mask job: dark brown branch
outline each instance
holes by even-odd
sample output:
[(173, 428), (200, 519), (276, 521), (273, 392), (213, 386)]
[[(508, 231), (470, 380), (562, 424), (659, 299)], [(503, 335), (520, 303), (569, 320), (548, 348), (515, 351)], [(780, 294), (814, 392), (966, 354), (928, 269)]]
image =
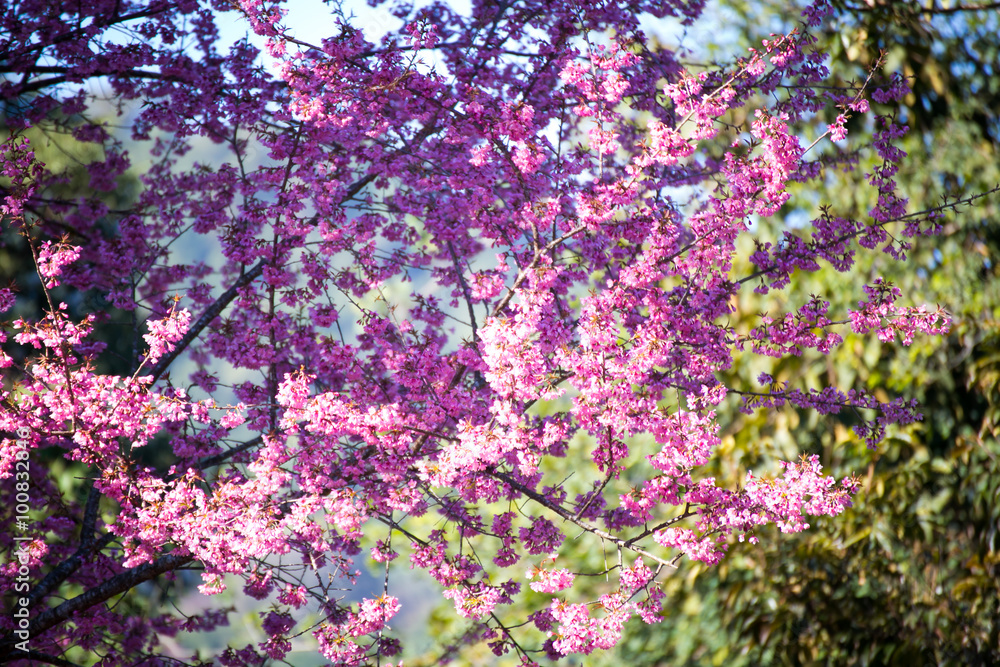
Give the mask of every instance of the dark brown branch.
[[(144, 582), (176, 569), (192, 561), (193, 556), (184, 556), (166, 555), (153, 562), (137, 566), (118, 574), (97, 587), (92, 588), (54, 608), (50, 608), (35, 617), (29, 627), (30, 637), (36, 637), (73, 616), (135, 587)], [(17, 642), (12, 635), (7, 635), (0, 643), (0, 653), (9, 653), (10, 647)], [(5, 655), (0, 661), (5, 662), (9, 660)], [(14, 655), (9, 659), (17, 659)]]
[(101, 495), (97, 488), (96, 483), (93, 483), (89, 492), (84, 514), (81, 530), (80, 549), (87, 550), (93, 545), (95, 537), (95, 529), (100, 497)]
[(28, 597), (29, 602), (28, 607), (33, 606), (57, 587), (81, 565), (84, 558), (91, 553), (98, 552), (113, 541), (115, 536), (111, 533), (107, 533), (101, 539), (86, 545), (82, 543), (75, 553), (49, 572), (42, 581), (32, 589)]
[(171, 352), (160, 359), (152, 369), (153, 382), (159, 379), (170, 365), (194, 340), (236, 297), (240, 289), (254, 280), (262, 274), (265, 263), (262, 259), (251, 269), (240, 276), (235, 283), (210, 306), (203, 313), (195, 323), (180, 340)]
[[(134, 70), (114, 71), (94, 71), (83, 78), (89, 79), (107, 76), (118, 76), (126, 78), (142, 78), (168, 81), (178, 83), (185, 83), (180, 77), (164, 75), (159, 73), (142, 70)], [(74, 79), (75, 75), (71, 73), (42, 79), (36, 79), (28, 83), (23, 84), (15, 88), (16, 93), (20, 95), (27, 93), (37, 92), (46, 88), (68, 82)]]
[(17, 659), (28, 659), (35, 663), (39, 663), (55, 665), (62, 667), (79, 667), (77, 664), (58, 657), (52, 656), (34, 650), (30, 650), (26, 652), (20, 652), (7, 656), (0, 657), (0, 662), (5, 662)]
[(458, 256), (453, 243), (450, 239), (447, 243), (453, 262), (457, 279), (461, 286), (468, 309), (473, 336), (473, 341), (478, 343), (479, 339), (476, 318), (474, 312), (473, 303), (469, 288), (464, 276)]

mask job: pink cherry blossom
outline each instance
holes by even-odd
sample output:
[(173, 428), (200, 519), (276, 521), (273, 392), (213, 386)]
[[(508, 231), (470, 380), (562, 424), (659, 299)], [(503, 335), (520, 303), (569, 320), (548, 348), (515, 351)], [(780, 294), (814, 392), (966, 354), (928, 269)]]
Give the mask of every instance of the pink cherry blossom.
[(536, 580), (530, 583), (529, 587), (537, 592), (554, 593), (563, 590), (572, 586), (575, 577), (570, 571), (564, 568), (560, 568), (555, 570), (548, 570), (540, 569), (533, 569), (529, 577)]

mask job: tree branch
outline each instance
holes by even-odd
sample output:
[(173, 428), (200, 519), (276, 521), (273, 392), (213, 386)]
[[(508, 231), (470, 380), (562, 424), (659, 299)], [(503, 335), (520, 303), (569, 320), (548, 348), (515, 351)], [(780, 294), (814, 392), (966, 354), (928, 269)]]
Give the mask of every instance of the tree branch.
[(152, 369), (153, 383), (157, 381), (170, 365), (193, 341), (237, 296), (239, 289), (247, 285), (261, 275), (265, 264), (264, 260), (261, 260), (251, 269), (240, 276), (235, 283), (210, 306), (203, 313), (195, 323), (180, 340), (171, 352), (160, 359)]
[(91, 553), (99, 551), (112, 542), (115, 537), (112, 533), (107, 533), (101, 539), (86, 545), (82, 543), (75, 553), (49, 572), (43, 580), (32, 589), (28, 597), (29, 602), (28, 607), (32, 606), (47, 595), (58, 586), (81, 565), (83, 558)]
[(61, 658), (49, 655), (33, 650), (17, 654), (7, 655), (0, 657), (0, 662), (7, 662), (13, 660), (27, 659), (39, 663), (55, 665), (62, 667), (79, 667), (77, 664)]
[[(54, 608), (50, 608), (35, 617), (28, 628), (30, 637), (37, 637), (56, 625), (65, 621), (75, 614), (86, 610), (157, 576), (176, 569), (195, 559), (191, 556), (166, 555), (153, 562), (137, 566), (118, 574), (97, 587), (92, 588)], [(6, 657), (0, 658), (0, 663), (18, 658), (9, 654), (10, 647), (17, 642), (11, 633), (0, 642), (0, 653), (6, 653)]]

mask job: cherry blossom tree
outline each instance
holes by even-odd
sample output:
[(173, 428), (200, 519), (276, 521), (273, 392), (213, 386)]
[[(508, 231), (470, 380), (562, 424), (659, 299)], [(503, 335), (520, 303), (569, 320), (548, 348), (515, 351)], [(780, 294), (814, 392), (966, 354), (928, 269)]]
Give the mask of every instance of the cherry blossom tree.
[[(722, 488), (699, 471), (720, 444), (715, 405), (730, 399), (749, 412), (785, 406), (856, 415), (855, 433), (874, 449), (890, 425), (920, 419), (914, 402), (847, 388), (810, 387), (760, 373), (725, 385), (717, 377), (739, 361), (828, 351), (856, 335), (903, 342), (948, 329), (947, 313), (920, 305), (878, 275), (856, 286), (858, 309), (833, 313), (821, 294), (758, 316), (752, 329), (731, 325), (739, 291), (776, 292), (824, 264), (848, 272), (858, 251), (902, 261), (915, 238), (937, 231), (946, 212), (973, 199), (913, 212), (892, 178), (905, 155), (894, 144), (906, 131), (893, 106), (908, 91), (903, 77), (878, 72), (853, 87), (830, 87), (812, 36), (829, 9), (823, 0), (807, 8), (796, 31), (773, 37), (734, 61), (705, 67), (646, 37), (640, 18), (692, 25), (704, 10), (703, 0), (476, 2), (467, 16), (444, 4), (391, 7), (402, 29), (374, 37), (341, 6), (331, 8), (329, 37), (314, 45), (293, 36), (280, 3), (260, 0), (96, 0), (80, 5), (14, 0), (1, 17), (0, 94), (10, 132), (3, 148), (3, 224), (33, 263), (45, 300), (44, 315), (5, 321), (0, 486), (6, 560), (0, 578), (12, 610), (0, 619), (0, 664), (259, 664), (284, 657), (298, 635), (311, 635), (327, 661), (350, 666), (399, 659), (392, 618), (401, 608), (388, 567), (395, 558), (428, 573), (470, 628), (463, 639), (529, 664), (615, 646), (627, 620), (661, 621), (662, 580), (684, 556), (714, 564), (766, 524), (801, 532), (812, 515), (836, 515), (849, 506), (857, 481), (826, 476), (814, 455), (767, 474), (749, 471), (740, 488)], [(164, 657), (158, 638), (225, 625), (227, 612), (130, 614), (114, 603), (150, 581), (197, 571), (206, 596), (239, 582), (248, 595), (273, 604), (261, 617), (266, 641), (230, 647), (218, 656)], [(782, 216), (789, 189), (836, 176), (865, 153), (875, 155), (869, 216), (854, 220), (818, 204), (813, 221), (786, 225), (782, 237), (758, 239), (756, 220)], [(73, 200), (51, 195), (68, 177), (42, 164), (27, 137), (39, 129), (101, 146), (103, 159), (85, 165), (88, 187)], [(113, 210), (101, 199), (138, 160), (143, 187), (132, 207)], [(215, 19), (233, 11), (267, 44), (263, 55), (246, 40), (223, 46)], [(352, 603), (348, 591), (366, 561), (386, 566), (382, 594)], [(131, 344), (128, 358), (115, 360), (94, 328), (110, 321)], [(852, 116), (877, 127), (871, 146), (853, 145), (847, 133)], [(77, 318), (69, 302), (93, 294), (104, 306)], [(22, 284), (0, 289), (0, 310), (14, 313)], [(603, 568), (580, 570), (577, 553), (607, 553)], [(53, 473), (53, 458), (81, 472), (75, 486)], [(835, 122), (810, 135), (815, 115), (833, 109)], [(750, 260), (753, 273), (734, 271), (735, 259)]]

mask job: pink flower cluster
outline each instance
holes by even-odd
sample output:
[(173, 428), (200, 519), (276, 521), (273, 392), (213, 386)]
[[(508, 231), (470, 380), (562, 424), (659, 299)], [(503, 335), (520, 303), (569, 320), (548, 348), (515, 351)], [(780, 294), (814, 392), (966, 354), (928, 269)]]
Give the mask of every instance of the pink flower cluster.
[(840, 485), (831, 477), (821, 475), (819, 456), (804, 458), (798, 463), (783, 463), (784, 471), (780, 477), (772, 479), (760, 478), (748, 473), (743, 489), (734, 492), (714, 487), (708, 479), (687, 495), (691, 504), (702, 504), (696, 530), (672, 527), (666, 528), (655, 535), (657, 542), (664, 546), (678, 549), (692, 559), (714, 564), (723, 558), (728, 548), (727, 537), (736, 531), (742, 543), (746, 534), (750, 534), (750, 543), (756, 543), (753, 528), (774, 522), (782, 532), (798, 532), (809, 527), (803, 515), (822, 515), (835, 516), (851, 505), (855, 484), (854, 480), (846, 480)]
[(859, 302), (859, 310), (849, 312), (852, 330), (860, 334), (875, 331), (879, 339), (884, 342), (893, 341), (898, 334), (904, 345), (910, 345), (917, 333), (936, 335), (946, 334), (950, 327), (950, 316), (941, 307), (931, 312), (923, 305), (916, 307), (902, 307), (894, 304), (902, 296), (902, 292), (890, 282), (878, 278), (874, 283), (863, 287), (868, 300)]
[(572, 586), (575, 577), (569, 570), (562, 568), (551, 570), (536, 568), (531, 571), (529, 578), (533, 580), (529, 585), (532, 590), (545, 593), (554, 593), (563, 590)]
[(189, 311), (185, 309), (171, 311), (166, 317), (159, 320), (147, 321), (149, 333), (142, 336), (149, 346), (147, 358), (150, 362), (155, 362), (167, 353), (173, 351), (175, 345), (187, 331), (190, 325), (191, 315)]
[(45, 241), (39, 250), (37, 262), (39, 275), (43, 278), (46, 289), (52, 289), (60, 284), (58, 278), (62, 273), (64, 267), (76, 261), (80, 254), (80, 248), (66, 244), (58, 244), (54, 245), (49, 241)]

